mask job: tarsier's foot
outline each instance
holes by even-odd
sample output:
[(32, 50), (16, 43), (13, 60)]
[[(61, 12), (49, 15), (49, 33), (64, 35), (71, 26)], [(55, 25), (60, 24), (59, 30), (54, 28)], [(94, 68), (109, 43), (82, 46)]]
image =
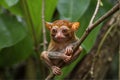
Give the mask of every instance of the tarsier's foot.
[(61, 73), (62, 73), (60, 68), (56, 66), (52, 66), (52, 70), (53, 74), (57, 75), (61, 75)]

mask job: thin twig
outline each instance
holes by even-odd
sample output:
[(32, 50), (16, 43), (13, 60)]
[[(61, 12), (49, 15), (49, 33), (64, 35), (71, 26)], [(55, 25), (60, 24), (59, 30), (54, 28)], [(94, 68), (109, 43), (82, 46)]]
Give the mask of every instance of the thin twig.
[(117, 11), (119, 10), (119, 5), (118, 2), (115, 6), (104, 15), (97, 20), (97, 21), (87, 28), (80, 40), (78, 42), (78, 46), (77, 44), (74, 48), (74, 52), (78, 49), (81, 44), (86, 38), (92, 30), (96, 27), (98, 26), (96, 25), (98, 25), (102, 22), (113, 14)]
[(45, 23), (45, 0), (42, 0), (42, 23), (43, 35), (43, 49), (46, 50), (47, 48), (46, 44), (47, 44), (46, 34)]
[(89, 26), (91, 26), (92, 25), (96, 15), (97, 15), (97, 11), (98, 12), (101, 0), (98, 0), (97, 3), (96, 8), (92, 17), (90, 21)]
[[(120, 36), (119, 38), (119, 63), (120, 61)], [(120, 80), (120, 63), (119, 65), (119, 71), (118, 75), (119, 79)], [(120, 0), (118, 0), (119, 4), (119, 9), (120, 7)], [(120, 23), (119, 26), (120, 28)], [(120, 32), (119, 33), (120, 35)]]
[[(120, 61), (120, 37), (118, 38), (119, 44), (119, 49), (118, 51), (119, 55), (118, 53), (119, 57), (119, 63)], [(118, 79), (120, 80), (120, 63), (119, 66)], [(118, 0), (119, 6), (119, 10), (120, 8), (120, 0)], [(120, 27), (120, 22), (118, 26)], [(117, 33), (120, 35), (120, 32)], [(120, 18), (119, 19), (120, 21)]]
[[(119, 42), (119, 63), (120, 61), (120, 37), (118, 38), (119, 40), (118, 39)], [(120, 63), (119, 65), (119, 71), (118, 75), (119, 79), (120, 80)], [(120, 0), (118, 1), (119, 3), (119, 10), (120, 8)], [(119, 30), (120, 28), (120, 22), (118, 26), (119, 26)], [(120, 35), (120, 31), (118, 34)], [(120, 21), (120, 18), (119, 19)]]
[[(97, 15), (99, 8), (101, 0), (97, 0), (97, 3), (96, 8), (93, 15), (91, 19), (88, 27), (90, 27), (92, 25), (96, 15)], [(93, 78), (94, 77), (93, 73), (94, 74), (93, 72), (94, 68), (94, 61), (93, 63), (90, 70), (91, 77)]]

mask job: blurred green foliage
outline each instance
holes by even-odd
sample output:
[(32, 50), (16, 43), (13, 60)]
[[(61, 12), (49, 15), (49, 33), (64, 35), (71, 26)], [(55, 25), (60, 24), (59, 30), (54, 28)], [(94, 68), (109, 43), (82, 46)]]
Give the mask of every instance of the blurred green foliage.
[[(42, 40), (42, 18), (41, 14), (42, 6), (42, 0), (1, 0), (0, 3), (0, 66), (11, 66), (22, 61), (26, 60), (31, 54), (35, 53), (34, 50), (34, 45), (36, 42), (38, 46)], [(78, 37), (81, 37), (83, 33), (87, 27), (89, 23), (91, 17), (94, 11), (97, 2), (92, 0), (45, 0), (45, 20), (47, 21), (51, 21), (54, 19), (64, 19), (72, 21), (79, 21), (81, 26), (80, 27), (78, 31), (76, 33)], [(95, 28), (86, 39), (83, 43), (82, 45), (84, 49), (84, 50), (81, 55), (75, 62), (63, 69), (63, 75), (56, 78), (58, 79), (56, 80), (64, 78), (84, 56), (90, 50), (93, 45), (101, 25), (98, 26), (100, 27)], [(112, 2), (111, 4), (109, 0), (106, 0), (102, 1), (103, 5), (100, 9), (95, 20), (97, 19), (110, 9), (112, 6)], [(48, 42), (50, 38), (51, 37), (47, 37)], [(33, 40), (36, 38), (37, 42)], [(35, 31), (35, 35), (33, 34)]]

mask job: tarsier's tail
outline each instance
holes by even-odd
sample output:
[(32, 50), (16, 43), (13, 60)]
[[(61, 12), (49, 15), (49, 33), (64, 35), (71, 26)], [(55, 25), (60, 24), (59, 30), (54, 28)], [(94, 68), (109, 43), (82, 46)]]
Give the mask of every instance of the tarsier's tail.
[(54, 80), (52, 79), (56, 76), (51, 72), (47, 77), (45, 80)]

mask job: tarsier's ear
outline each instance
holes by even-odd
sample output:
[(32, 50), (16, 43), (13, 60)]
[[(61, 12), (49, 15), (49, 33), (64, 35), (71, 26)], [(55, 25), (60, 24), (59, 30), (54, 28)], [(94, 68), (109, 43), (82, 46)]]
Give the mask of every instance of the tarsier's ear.
[(78, 22), (73, 22), (72, 25), (71, 29), (74, 31), (78, 30), (78, 29), (80, 25), (80, 23)]
[(45, 26), (50, 30), (52, 27), (52, 23), (48, 22), (45, 22)]

